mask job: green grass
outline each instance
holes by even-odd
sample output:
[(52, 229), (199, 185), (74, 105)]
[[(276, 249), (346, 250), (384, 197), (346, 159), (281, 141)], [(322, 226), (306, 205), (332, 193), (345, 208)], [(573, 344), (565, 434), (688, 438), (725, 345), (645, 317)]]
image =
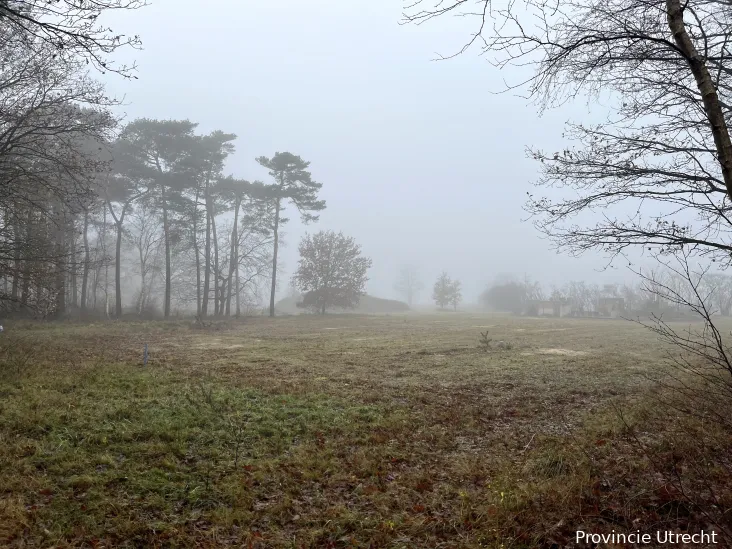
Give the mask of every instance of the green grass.
[[(633, 438), (665, 431), (646, 398), (653, 386), (646, 375), (661, 366), (662, 348), (647, 332), (623, 321), (538, 320), (476, 315), (290, 318), (224, 324), (203, 331), (186, 322), (63, 324), (8, 326), (0, 345), (0, 543), (14, 547), (501, 547), (548, 547), (568, 537), (578, 525), (594, 524), (596, 528), (638, 528), (633, 519), (657, 523), (679, 500), (655, 494), (654, 477), (646, 472), (652, 457)], [(494, 339), (510, 342), (512, 349), (484, 352), (478, 347), (479, 332), (488, 329)], [(662, 453), (668, 440), (658, 436), (648, 445)], [(141, 366), (143, 343), (150, 345), (150, 365)], [(625, 409), (629, 419), (621, 422), (613, 407)], [(727, 489), (720, 470), (715, 486)]]

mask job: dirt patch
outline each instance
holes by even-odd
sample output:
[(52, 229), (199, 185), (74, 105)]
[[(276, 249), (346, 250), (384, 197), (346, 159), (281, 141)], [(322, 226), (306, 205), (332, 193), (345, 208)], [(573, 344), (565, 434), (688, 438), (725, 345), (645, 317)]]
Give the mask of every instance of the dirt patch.
[[(560, 355), (567, 356), (584, 356), (588, 354), (586, 351), (579, 351), (567, 349), (559, 348), (543, 348), (537, 350), (534, 354)], [(533, 354), (531, 353), (525, 353), (528, 354)]]

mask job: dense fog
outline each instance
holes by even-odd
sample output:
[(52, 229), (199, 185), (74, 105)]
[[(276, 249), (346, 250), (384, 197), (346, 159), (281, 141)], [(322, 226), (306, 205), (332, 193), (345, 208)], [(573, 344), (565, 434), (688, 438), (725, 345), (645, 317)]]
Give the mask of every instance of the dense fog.
[[(603, 106), (593, 106), (592, 113), (582, 100), (537, 118), (535, 109), (518, 92), (505, 92), (504, 80), (519, 82), (522, 71), (498, 71), (474, 51), (450, 60), (435, 61), (438, 54), (452, 54), (463, 45), (472, 22), (446, 19), (438, 25), (400, 26), (401, 5), (385, 0), (344, 2), (255, 2), (219, 1), (217, 10), (200, 10), (198, 2), (161, 0), (139, 12), (120, 12), (109, 18), (118, 28), (144, 36), (144, 50), (119, 52), (137, 62), (139, 80), (127, 81), (112, 75), (107, 80), (108, 88), (126, 101), (119, 109), (127, 118), (188, 119), (199, 124), (200, 134), (218, 130), (237, 134), (236, 152), (227, 158), (224, 173), (250, 180), (267, 180), (267, 173), (254, 158), (287, 150), (310, 162), (314, 180), (324, 183), (320, 196), (328, 203), (317, 224), (302, 226), (296, 214), (284, 230), (286, 246), (280, 251), (282, 276), (278, 297), (287, 293), (287, 281), (297, 267), (297, 244), (304, 232), (331, 229), (354, 237), (373, 260), (366, 291), (379, 297), (402, 298), (393, 286), (403, 265), (416, 265), (429, 288), (443, 269), (462, 281), (465, 299), (472, 302), (497, 276), (509, 273), (541, 280), (545, 285), (562, 285), (571, 278), (606, 283), (627, 281), (630, 276), (622, 261), (617, 270), (606, 270), (606, 257), (594, 253), (578, 259), (556, 254), (531, 225), (522, 206), (537, 176), (537, 164), (525, 156), (526, 145), (560, 150), (565, 119), (585, 120), (602, 118)], [(430, 291), (423, 291), (418, 301), (431, 304)]]

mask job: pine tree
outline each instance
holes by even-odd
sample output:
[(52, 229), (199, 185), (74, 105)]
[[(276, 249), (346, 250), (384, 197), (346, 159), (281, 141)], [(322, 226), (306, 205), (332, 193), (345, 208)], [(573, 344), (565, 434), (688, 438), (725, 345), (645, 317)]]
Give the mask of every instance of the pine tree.
[(274, 208), (273, 229), (274, 241), (269, 313), (272, 318), (275, 314), (275, 301), (279, 236), (279, 227), (289, 220), (281, 216), (287, 202), (294, 204), (301, 216), (302, 223), (316, 222), (319, 216), (311, 212), (323, 211), (326, 206), (325, 200), (318, 200), (318, 192), (323, 185), (312, 180), (311, 174), (307, 169), (311, 163), (289, 152), (277, 152), (271, 159), (263, 156), (256, 159), (258, 163), (269, 170), (270, 176), (274, 179), (274, 183), (266, 186), (268, 195)]

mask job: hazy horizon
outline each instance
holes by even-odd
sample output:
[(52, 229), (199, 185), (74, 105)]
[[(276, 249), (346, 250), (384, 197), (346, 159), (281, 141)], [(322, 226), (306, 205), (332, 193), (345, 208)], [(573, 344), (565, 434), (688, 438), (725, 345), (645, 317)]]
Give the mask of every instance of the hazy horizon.
[[(425, 287), (418, 301), (428, 302), (433, 281), (443, 269), (462, 282), (465, 301), (470, 302), (500, 273), (527, 275), (548, 286), (576, 279), (606, 283), (627, 280), (632, 275), (623, 267), (601, 272), (608, 260), (594, 253), (578, 259), (557, 254), (526, 219), (522, 206), (539, 166), (524, 155), (526, 146), (561, 149), (564, 121), (591, 119), (586, 104), (578, 103), (538, 116), (536, 107), (514, 93), (500, 93), (504, 80), (518, 81), (522, 75), (514, 69), (499, 71), (472, 51), (450, 60), (433, 61), (437, 53), (452, 53), (464, 43), (471, 29), (464, 22), (448, 19), (434, 25), (400, 26), (401, 6), (388, 1), (340, 3), (322, 0), (305, 5), (289, 0), (266, 3), (220, 1), (218, 10), (196, 10), (194, 0), (158, 0), (142, 10), (116, 14), (106, 19), (117, 31), (141, 35), (144, 49), (123, 51), (115, 59), (138, 62), (138, 80), (125, 80), (115, 74), (104, 77), (110, 93), (126, 100), (118, 110), (130, 121), (140, 117), (198, 121), (201, 134), (217, 129), (238, 134), (236, 153), (228, 159), (226, 172), (240, 178), (268, 180), (267, 172), (253, 158), (286, 150), (308, 159), (314, 179), (323, 183), (321, 196), (328, 204), (318, 223), (304, 228), (293, 210), (285, 234), (278, 298), (287, 294), (288, 280), (297, 265), (297, 244), (304, 232), (331, 229), (354, 237), (373, 261), (367, 293), (386, 298), (400, 298), (393, 286), (402, 265), (413, 264), (419, 267)], [(593, 118), (602, 107), (594, 106)]]

